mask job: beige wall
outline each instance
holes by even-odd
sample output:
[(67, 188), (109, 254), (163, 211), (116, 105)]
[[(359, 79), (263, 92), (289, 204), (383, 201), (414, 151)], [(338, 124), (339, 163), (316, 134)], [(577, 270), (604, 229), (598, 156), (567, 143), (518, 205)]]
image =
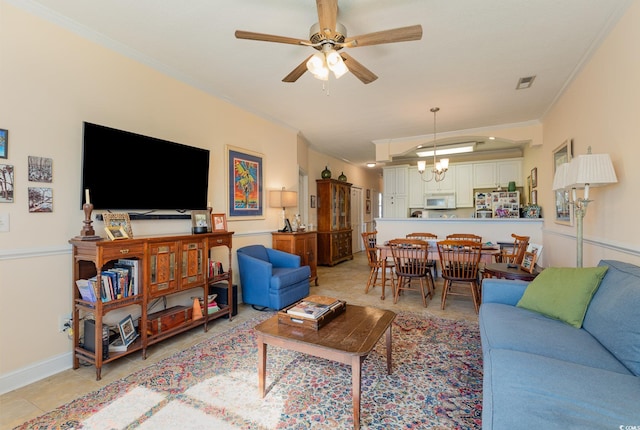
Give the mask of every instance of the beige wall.
[(575, 242), (576, 228), (557, 224), (553, 221), (552, 164), (552, 151), (566, 139), (574, 139), (574, 155), (585, 154), (590, 145), (593, 153), (610, 153), (619, 183), (605, 187), (592, 189), (590, 196), (593, 201), (589, 206), (584, 222), (584, 266), (596, 265), (600, 259), (609, 258), (640, 264), (640, 229), (637, 218), (640, 211), (640, 202), (637, 198), (640, 174), (637, 162), (640, 158), (640, 79), (640, 50), (635, 48), (640, 38), (640, 1), (634, 0), (630, 8), (543, 121), (544, 127), (544, 147), (530, 148), (525, 155), (527, 162), (538, 166), (539, 193), (545, 214), (545, 258), (557, 266), (574, 266), (576, 259)]

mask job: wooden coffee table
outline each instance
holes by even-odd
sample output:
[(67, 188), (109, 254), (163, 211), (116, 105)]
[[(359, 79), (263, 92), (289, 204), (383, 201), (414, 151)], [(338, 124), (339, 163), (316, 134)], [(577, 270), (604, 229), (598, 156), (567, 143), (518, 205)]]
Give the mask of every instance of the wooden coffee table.
[(392, 371), (392, 352), (391, 327), (396, 314), (392, 311), (347, 304), (345, 311), (319, 330), (297, 327), (279, 323), (277, 315), (261, 323), (255, 327), (257, 337), (259, 389), (261, 397), (265, 396), (265, 380), (267, 353), (267, 344), (350, 365), (352, 369), (352, 388), (354, 428), (359, 430), (360, 424), (361, 371), (363, 362), (382, 336), (386, 334), (387, 371), (390, 375)]

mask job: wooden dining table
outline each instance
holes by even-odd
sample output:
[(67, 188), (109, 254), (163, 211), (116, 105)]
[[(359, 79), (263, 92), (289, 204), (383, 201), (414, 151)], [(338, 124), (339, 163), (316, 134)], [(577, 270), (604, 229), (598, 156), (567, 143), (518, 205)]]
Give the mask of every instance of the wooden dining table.
[[(382, 261), (382, 287), (381, 300), (385, 300), (386, 274), (386, 265), (387, 259), (393, 259), (391, 248), (388, 244), (380, 244), (375, 246), (381, 251), (379, 256)], [(496, 255), (499, 255), (501, 251), (499, 245), (482, 245), (480, 263), (483, 264), (487, 264), (494, 263)], [(430, 244), (428, 248), (428, 259), (439, 261), (439, 255), (437, 247)]]

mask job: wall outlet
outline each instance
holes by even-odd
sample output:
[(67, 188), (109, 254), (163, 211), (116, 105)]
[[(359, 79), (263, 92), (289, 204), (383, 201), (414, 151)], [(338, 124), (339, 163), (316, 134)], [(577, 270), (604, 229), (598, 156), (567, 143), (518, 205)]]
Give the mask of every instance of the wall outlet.
[(72, 327), (72, 317), (71, 313), (69, 313), (59, 316), (59, 332), (64, 332), (71, 329)]

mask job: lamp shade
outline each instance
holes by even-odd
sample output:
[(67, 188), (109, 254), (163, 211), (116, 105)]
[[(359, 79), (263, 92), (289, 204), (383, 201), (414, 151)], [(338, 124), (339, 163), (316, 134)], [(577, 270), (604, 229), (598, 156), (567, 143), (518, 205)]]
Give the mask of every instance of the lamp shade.
[(278, 207), (280, 208), (293, 207), (297, 206), (297, 192), (293, 191), (279, 190), (272, 190), (269, 194), (269, 203), (270, 207)]
[(569, 163), (563, 163), (557, 167), (553, 182), (552, 189), (555, 191), (564, 189), (569, 185), (568, 180), (569, 167)]
[(585, 188), (586, 184), (592, 187), (597, 186), (601, 186), (613, 183), (617, 183), (617, 178), (609, 154), (587, 154), (575, 157), (569, 164), (567, 184), (574, 188)]

